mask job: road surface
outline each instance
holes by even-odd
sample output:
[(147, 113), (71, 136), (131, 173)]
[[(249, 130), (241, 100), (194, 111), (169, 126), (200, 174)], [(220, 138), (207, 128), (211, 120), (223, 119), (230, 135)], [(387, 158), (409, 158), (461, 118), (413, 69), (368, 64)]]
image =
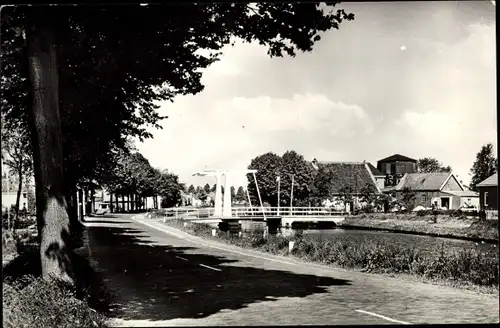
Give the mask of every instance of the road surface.
[(339, 325), (415, 324), (436, 323), (493, 323), (499, 321), (499, 301), (497, 297), (445, 287), (384, 277), (311, 264), (289, 258), (270, 255), (204, 240), (165, 226), (159, 221), (131, 215), (114, 215), (114, 217), (87, 218), (89, 256), (93, 265), (104, 279), (107, 286), (112, 293), (114, 302), (111, 323), (116, 326), (233, 325), (309, 325), (316, 324)]

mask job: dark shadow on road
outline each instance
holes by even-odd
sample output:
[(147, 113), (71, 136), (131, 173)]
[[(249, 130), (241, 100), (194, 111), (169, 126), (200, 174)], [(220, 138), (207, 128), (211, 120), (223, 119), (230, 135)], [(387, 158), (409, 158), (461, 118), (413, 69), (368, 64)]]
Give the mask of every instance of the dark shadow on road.
[[(145, 232), (136, 229), (122, 228), (111, 225), (107, 227), (99, 226), (89, 228), (89, 240), (91, 248), (91, 258), (96, 260), (109, 289), (114, 295), (115, 304), (112, 316), (123, 319), (150, 320), (166, 320), (178, 318), (204, 318), (225, 309), (236, 310), (257, 302), (268, 302), (278, 298), (289, 297), (305, 297), (309, 295), (326, 292), (328, 287), (349, 285), (349, 281), (325, 277), (293, 273), (285, 271), (268, 270), (245, 266), (237, 261), (211, 255), (193, 254), (189, 251), (202, 252), (198, 247), (177, 247), (150, 242), (145, 236)], [(221, 270), (217, 271), (198, 265), (202, 264)], [(229, 266), (220, 266), (227, 263), (234, 263)], [(136, 237), (135, 232), (145, 237)]]
[(107, 221), (103, 220), (96, 220), (92, 218), (93, 219), (86, 221), (89, 223), (95, 224), (93, 223), (100, 224), (129, 224), (129, 222), (125, 221), (117, 221), (111, 220)]

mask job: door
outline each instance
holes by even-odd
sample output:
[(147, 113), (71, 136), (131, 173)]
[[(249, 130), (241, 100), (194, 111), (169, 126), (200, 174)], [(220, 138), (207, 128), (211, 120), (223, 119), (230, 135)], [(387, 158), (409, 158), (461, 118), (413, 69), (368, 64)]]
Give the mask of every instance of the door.
[(448, 197), (445, 197), (441, 198), (441, 205), (442, 209), (443, 207), (447, 209), (451, 208), (450, 207), (450, 198)]

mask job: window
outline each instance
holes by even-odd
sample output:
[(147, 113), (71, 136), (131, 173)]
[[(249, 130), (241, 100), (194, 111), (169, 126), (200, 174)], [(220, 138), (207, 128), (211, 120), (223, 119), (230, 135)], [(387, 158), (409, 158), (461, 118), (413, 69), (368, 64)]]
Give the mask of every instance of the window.
[(422, 194), (421, 199), (422, 199), (422, 203), (426, 204), (427, 200), (426, 194)]
[(488, 192), (485, 192), (484, 195), (484, 206), (488, 206)]
[(25, 193), (23, 193), (23, 198), (27, 198), (27, 194)]

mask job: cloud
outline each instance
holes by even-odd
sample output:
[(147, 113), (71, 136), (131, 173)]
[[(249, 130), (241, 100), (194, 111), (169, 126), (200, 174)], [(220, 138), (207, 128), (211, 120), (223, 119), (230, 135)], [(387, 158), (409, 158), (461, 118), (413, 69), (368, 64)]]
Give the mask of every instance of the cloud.
[[(358, 161), (367, 160), (375, 164), (378, 159), (397, 153), (416, 158), (431, 156), (454, 168), (465, 182), (469, 181), (468, 172), (481, 145), (496, 140), (496, 46), (494, 13), (487, 12), (494, 6), (480, 7), (485, 2), (439, 2), (353, 3), (342, 6), (356, 14), (356, 21), (344, 23), (339, 29), (325, 34), (312, 53), (300, 53), (294, 58), (269, 58), (263, 45), (238, 42), (232, 47), (224, 47), (222, 59), (208, 68), (203, 75), (205, 90), (198, 95), (178, 97), (174, 103), (163, 104), (160, 114), (170, 116), (163, 124), (164, 130), (154, 132), (155, 138), (139, 145), (139, 149), (154, 165), (171, 169), (189, 183), (204, 184), (202, 178), (192, 178), (190, 174), (206, 167), (240, 169), (246, 167), (252, 157), (270, 151), (280, 154), (292, 148), (309, 159)], [(241, 177), (236, 183), (244, 183)]]
[[(194, 106), (185, 105), (169, 114), (173, 124), (165, 124), (165, 130), (155, 134), (155, 138), (139, 146), (140, 150), (149, 158), (158, 158), (152, 163), (160, 166), (159, 151), (165, 154), (168, 167), (187, 179), (191, 173), (204, 168), (233, 169), (245, 169), (252, 158), (269, 151), (281, 154), (288, 150), (296, 150), (310, 160), (314, 157), (328, 159), (339, 155), (332, 147), (332, 139), (347, 140), (355, 135), (373, 133), (373, 126), (367, 113), (359, 106), (332, 100), (324, 95), (312, 94), (296, 94), (290, 98), (275, 98), (263, 96), (253, 98), (237, 97), (227, 100), (217, 101), (204, 107), (202, 111)], [(243, 184), (245, 180), (244, 176), (235, 177), (236, 183)]]

